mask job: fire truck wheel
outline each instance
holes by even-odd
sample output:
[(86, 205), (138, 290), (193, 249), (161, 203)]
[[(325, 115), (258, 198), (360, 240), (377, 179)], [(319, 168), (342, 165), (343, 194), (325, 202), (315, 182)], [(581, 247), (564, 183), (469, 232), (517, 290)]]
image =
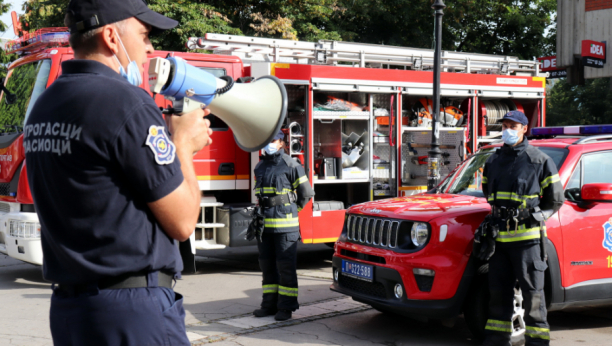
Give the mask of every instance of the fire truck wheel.
[[(490, 296), (488, 286), (488, 275), (479, 275), (475, 280), (466, 299), (463, 310), (466, 323), (474, 338), (478, 342), (484, 341), (484, 329), (488, 316), (488, 308)], [(513, 329), (511, 340), (512, 346), (517, 346), (524, 345), (524, 335), (525, 331), (524, 312), (522, 305), (523, 298), (520, 288), (515, 287), (514, 311), (512, 319)]]

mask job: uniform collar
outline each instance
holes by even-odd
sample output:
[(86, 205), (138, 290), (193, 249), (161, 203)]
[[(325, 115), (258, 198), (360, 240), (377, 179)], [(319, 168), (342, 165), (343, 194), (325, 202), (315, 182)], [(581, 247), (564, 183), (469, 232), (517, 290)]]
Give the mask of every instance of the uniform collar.
[(62, 74), (93, 74), (102, 75), (107, 77), (116, 79), (128, 83), (119, 73), (107, 66), (99, 62), (94, 60), (79, 59), (77, 60), (72, 60), (66, 61), (62, 63)]
[(514, 155), (520, 155), (528, 147), (529, 143), (528, 138), (524, 137), (523, 141), (519, 144), (513, 147), (506, 144), (504, 144), (501, 148), (502, 152), (508, 154), (512, 153)]
[(279, 163), (283, 153), (282, 149), (271, 155), (267, 155), (267, 154), (260, 156), (260, 159), (266, 161), (271, 161), (275, 163), (275, 164)]

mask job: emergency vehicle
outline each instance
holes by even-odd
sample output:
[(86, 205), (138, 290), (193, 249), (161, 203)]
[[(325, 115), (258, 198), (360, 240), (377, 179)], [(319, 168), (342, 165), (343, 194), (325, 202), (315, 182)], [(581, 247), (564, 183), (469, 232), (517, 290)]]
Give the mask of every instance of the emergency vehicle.
[[(193, 65), (219, 76), (228, 75), (241, 83), (265, 75), (275, 75), (284, 83), (288, 96), (288, 112), (285, 125), (290, 154), (303, 165), (317, 196), (299, 214), (303, 243), (334, 243), (342, 231), (346, 209), (353, 205), (382, 198), (415, 194), (426, 190), (427, 152), (431, 138), (433, 50), (328, 41), (306, 42), (210, 34), (205, 37), (190, 39), (187, 45), (191, 50), (213, 51), (213, 54), (156, 51), (151, 57), (180, 56)], [(447, 174), (468, 155), (500, 135), (501, 128), (497, 122), (508, 110), (522, 110), (534, 125), (544, 125), (545, 82), (537, 61), (523, 61), (515, 57), (451, 52), (443, 52), (441, 149), (443, 153), (442, 175)], [(0, 102), (0, 122), (5, 126), (0, 141), (0, 180), (0, 250), (15, 258), (32, 263), (41, 264), (40, 229), (25, 177), (26, 166), (22, 146), (22, 127), (37, 96), (61, 74), (61, 62), (73, 58), (73, 52), (67, 45), (68, 33), (63, 29), (45, 29), (7, 44), (7, 50), (19, 52), (22, 57), (11, 65)], [(236, 145), (232, 132), (223, 121), (211, 115), (214, 142), (194, 157), (194, 164), (203, 195), (201, 218), (190, 241), (180, 244), (186, 268), (192, 264), (196, 249), (206, 250), (253, 244), (244, 239), (255, 197), (253, 169), (259, 160), (258, 153), (246, 153)], [(157, 95), (156, 102), (162, 107), (170, 106), (170, 102)], [(149, 90), (148, 79), (145, 74), (142, 87)]]
[[(487, 159), (501, 143), (483, 147), (463, 162), (435, 190), (417, 195), (364, 203), (348, 208), (342, 233), (335, 247), (332, 290), (348, 295), (383, 312), (423, 318), (448, 319), (463, 313), (468, 326), (476, 338), (482, 338), (488, 314), (489, 295), (487, 275), (489, 265), (472, 256), (473, 235), (491, 209), (483, 195), (481, 187), (482, 169)], [(545, 273), (545, 294), (548, 311), (561, 310), (569, 307), (609, 305), (612, 301), (612, 177), (612, 124), (568, 127), (536, 128), (532, 130), (530, 143), (551, 157), (557, 165), (566, 200), (561, 209), (546, 222), (547, 231), (546, 250), (548, 254), (548, 268)], [(525, 332), (521, 294), (517, 284), (513, 322), (513, 337), (516, 342)]]

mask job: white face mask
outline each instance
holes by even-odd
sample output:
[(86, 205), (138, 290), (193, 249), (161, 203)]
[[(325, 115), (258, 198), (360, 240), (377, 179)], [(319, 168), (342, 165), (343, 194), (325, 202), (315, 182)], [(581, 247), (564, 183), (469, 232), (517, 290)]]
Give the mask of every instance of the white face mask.
[(507, 129), (502, 131), (502, 139), (504, 143), (511, 146), (516, 144), (519, 139), (518, 130)]
[(278, 151), (278, 147), (277, 144), (273, 143), (269, 143), (265, 148), (264, 146), (264, 150), (268, 155), (272, 155)]
[(117, 56), (115, 54), (114, 56), (120, 67), (119, 70), (120, 75), (126, 79), (129, 83), (135, 86), (140, 86), (142, 83), (142, 76), (136, 62), (131, 60), (119, 35), (117, 35), (125, 54), (129, 62), (127, 69), (127, 73), (120, 62)]

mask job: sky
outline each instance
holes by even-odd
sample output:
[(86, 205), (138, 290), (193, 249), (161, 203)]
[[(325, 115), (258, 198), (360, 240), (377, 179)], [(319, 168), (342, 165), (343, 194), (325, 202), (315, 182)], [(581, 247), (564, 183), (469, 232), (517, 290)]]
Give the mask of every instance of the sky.
[(12, 5), (8, 13), (5, 14), (0, 17), (0, 20), (5, 23), (8, 27), (6, 32), (0, 32), (0, 37), (7, 39), (12, 39), (16, 37), (14, 34), (12, 25), (11, 14), (12, 11), (16, 11), (19, 15), (23, 13), (21, 6), (25, 0), (5, 0), (5, 3), (9, 3)]

